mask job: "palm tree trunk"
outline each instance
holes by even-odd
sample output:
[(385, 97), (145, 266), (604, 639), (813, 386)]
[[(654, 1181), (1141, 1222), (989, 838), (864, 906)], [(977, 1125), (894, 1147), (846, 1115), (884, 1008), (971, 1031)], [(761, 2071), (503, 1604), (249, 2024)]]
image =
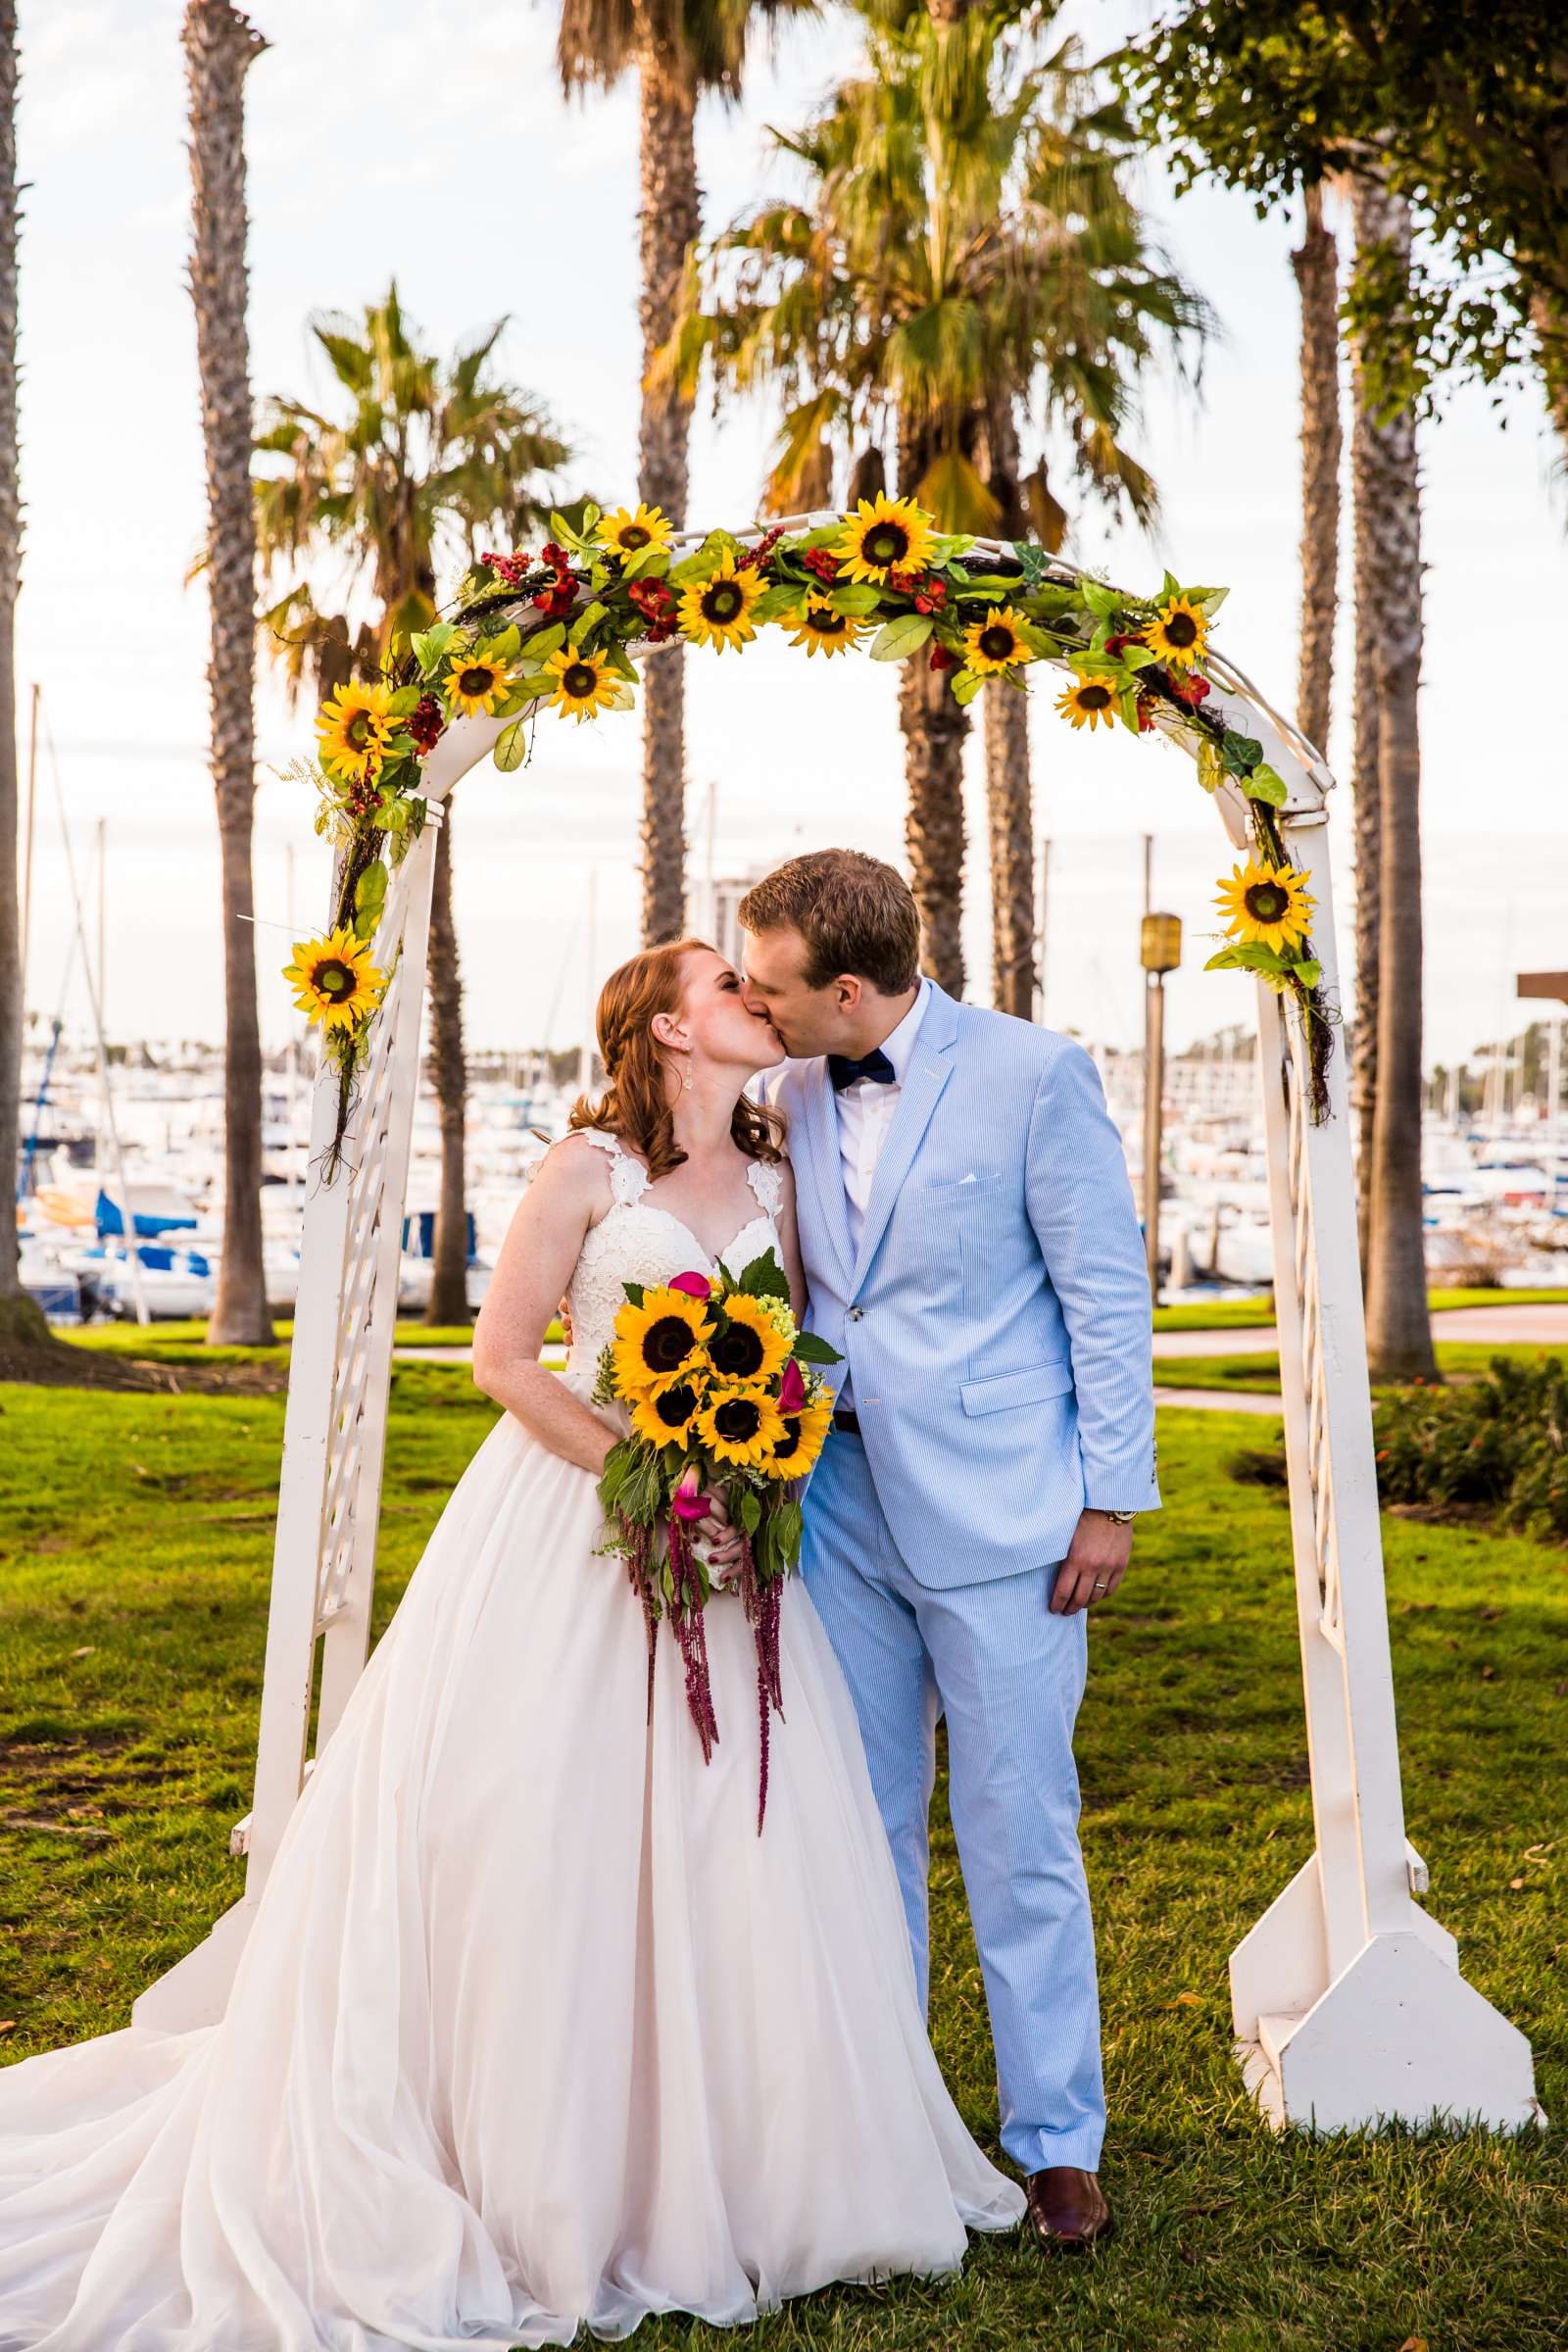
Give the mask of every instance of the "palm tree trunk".
[[(965, 978), (961, 935), (963, 872), (965, 851), (962, 754), (969, 727), (968, 712), (955, 700), (945, 674), (931, 671), (923, 650), (900, 664), (899, 716), (906, 746), (906, 846), (911, 887), (921, 920), (923, 969), (950, 995), (961, 999)], [(900, 494), (913, 496), (926, 467), (918, 441), (901, 434), (899, 446)]]
[[(1422, 1062), (1422, 923), (1419, 829), (1420, 760), (1418, 699), (1423, 641), (1419, 466), (1414, 416), (1408, 411), (1386, 421), (1366, 417), (1357, 492), (1358, 588), (1364, 575), (1367, 597), (1364, 636), (1373, 639), (1377, 701), (1380, 852), (1379, 988), (1367, 1290), (1368, 1353), (1374, 1379), (1436, 1378), (1426, 1283), (1421, 1190)], [(1407, 260), (1410, 235), (1408, 208), (1376, 181), (1360, 173), (1353, 184), (1357, 250), (1386, 245)]]
[(1369, 412), (1359, 356), (1353, 365), (1352, 481), (1356, 523), (1353, 555), (1355, 630), (1350, 778), (1355, 889), (1353, 937), (1356, 1007), (1350, 1042), (1349, 1094), (1356, 1134), (1358, 1225), (1363, 1293), (1368, 1278), (1372, 1204), (1373, 1133), (1378, 1081), (1378, 1039), (1382, 900), (1382, 848), (1379, 762), (1378, 608), (1372, 532), (1361, 525), (1375, 502), (1378, 471), (1377, 427)]
[(1336, 623), (1342, 436), (1339, 390), (1338, 259), (1335, 236), (1323, 223), (1321, 183), (1311, 183), (1305, 190), (1306, 220), (1302, 245), (1292, 254), (1301, 312), (1300, 381), (1302, 474), (1301, 587), (1298, 716), (1301, 730), (1315, 747), (1324, 750), (1330, 726), (1334, 636)]
[(251, 851), (254, 791), (255, 533), (251, 486), (252, 408), (249, 388), (243, 86), (246, 71), (267, 44), (242, 13), (226, 0), (188, 0), (183, 28), (190, 106), (194, 235), (190, 278), (196, 320), (207, 475), (212, 767), (220, 822), (224, 938), (225, 1054), (223, 1246), (208, 1342), (267, 1344), (272, 1336), (265, 1290), (261, 1222), (262, 1073), (255, 963)]
[[(646, 379), (655, 355), (673, 330), (688, 250), (701, 230), (695, 153), (695, 92), (689, 71), (652, 0), (636, 0), (640, 115), (640, 315), (644, 359), (639, 456), (639, 495), (681, 527), (686, 519), (690, 405), (672, 383), (652, 388)], [(642, 828), (643, 938), (645, 946), (680, 936), (684, 927), (685, 863), (684, 654), (677, 642), (659, 652), (643, 664), (644, 747)]]
[(452, 901), (451, 803), (448, 797), (436, 844), (429, 941), (431, 1070), (438, 1105), (441, 1145), (440, 1194), (434, 1229), (431, 1289), (424, 1320), (433, 1325), (463, 1324), (467, 1321), (466, 1165), (466, 1072), (462, 1016), (462, 988)]
[[(1033, 1016), (1036, 978), (1034, 859), (1028, 698), (1007, 686), (988, 688), (982, 696), (992, 899), (993, 1005), (1025, 1021)], [(982, 440), (983, 476), (1000, 509), (999, 535), (1015, 540), (1026, 536), (1016, 425), (1010, 403), (1002, 401), (987, 415)]]
[(18, 777), (15, 717), (15, 612), (20, 583), (21, 518), (17, 387), (18, 273), (18, 197), (16, 168), (16, 119), (18, 80), (16, 0), (0, 0), (0, 1167), (6, 1187), (0, 1218), (0, 1338), (44, 1339), (48, 1332), (42, 1314), (21, 1292), (16, 1219), (10, 1205), (18, 1166), (23, 1008), (18, 864)]

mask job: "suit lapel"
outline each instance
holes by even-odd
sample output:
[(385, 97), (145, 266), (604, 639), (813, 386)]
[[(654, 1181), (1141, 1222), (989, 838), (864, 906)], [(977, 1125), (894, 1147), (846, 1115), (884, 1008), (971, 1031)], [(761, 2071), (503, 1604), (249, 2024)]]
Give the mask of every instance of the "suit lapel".
[(819, 1227), (839, 1264), (842, 1281), (847, 1284), (853, 1267), (834, 1098), (824, 1058), (805, 1066), (801, 1076), (802, 1122), (806, 1147), (805, 1156), (815, 1198)]
[(957, 1031), (957, 1009), (953, 1000), (933, 986), (888, 1134), (879, 1158), (852, 1280), (852, 1299), (863, 1283), (937, 1103), (954, 1068), (953, 1051)]

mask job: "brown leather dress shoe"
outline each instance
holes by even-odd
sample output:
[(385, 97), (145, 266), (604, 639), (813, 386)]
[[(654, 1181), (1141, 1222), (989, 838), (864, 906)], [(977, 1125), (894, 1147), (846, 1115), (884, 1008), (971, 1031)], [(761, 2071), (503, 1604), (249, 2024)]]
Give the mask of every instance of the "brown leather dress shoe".
[(1070, 2166), (1048, 2167), (1027, 2177), (1025, 2183), (1027, 2200), (1026, 2223), (1042, 2249), (1054, 2253), (1081, 2253), (1115, 2234), (1114, 2217), (1094, 2173)]

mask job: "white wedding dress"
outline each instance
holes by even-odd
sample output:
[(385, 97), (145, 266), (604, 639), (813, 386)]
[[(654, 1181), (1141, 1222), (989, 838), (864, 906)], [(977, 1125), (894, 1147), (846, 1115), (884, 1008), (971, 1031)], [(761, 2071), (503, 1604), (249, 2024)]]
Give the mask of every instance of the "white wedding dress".
[[(802, 1583), (790, 1580), (782, 1611), (783, 1722), (775, 1720), (765, 1829), (758, 1836), (757, 1662), (739, 1600), (718, 1594), (708, 1610), (708, 1647), (720, 1742), (705, 1767), (672, 1640), (662, 1639), (650, 1728), (644, 1621), (619, 1560), (594, 1553), (602, 1527), (594, 1481), (503, 1414), (462, 1478), (288, 1827), (220, 2025), (173, 2036), (133, 2028), (0, 2069), (0, 2348), (12, 2352), (491, 2352), (570, 2341), (581, 2323), (612, 2338), (671, 2308), (731, 2324), (829, 2281), (952, 2271), (972, 2228), (1010, 2227), (1023, 2198), (976, 2148), (950, 2099), (922, 2028), (902, 1904), (845, 1684)], [(651, 1283), (710, 1263), (682, 1223), (640, 1198), (647, 1170), (612, 1144), (614, 1203), (586, 1241), (569, 1292), (576, 1343), (564, 1377), (585, 1397), (627, 1279)], [(775, 1244), (776, 1173), (755, 1166), (760, 1212), (723, 1253), (734, 1272)]]

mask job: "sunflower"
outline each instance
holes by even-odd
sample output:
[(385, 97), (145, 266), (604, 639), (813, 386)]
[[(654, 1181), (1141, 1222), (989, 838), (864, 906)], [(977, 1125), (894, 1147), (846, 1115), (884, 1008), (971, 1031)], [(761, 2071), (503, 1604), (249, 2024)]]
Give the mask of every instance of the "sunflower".
[(543, 668), (555, 678), (555, 688), (548, 698), (550, 706), (574, 716), (579, 724), (585, 718), (596, 718), (601, 709), (611, 706), (622, 682), (602, 652), (586, 653), (570, 647), (562, 647), (546, 659)]
[(493, 653), (488, 645), (457, 653), (448, 666), (445, 683), (448, 704), (454, 715), (488, 716), (509, 692), (513, 682), (512, 671)]
[(839, 557), (843, 578), (849, 582), (863, 581), (883, 585), (893, 570), (919, 571), (928, 567), (932, 551), (932, 533), (928, 517), (908, 499), (890, 500), (884, 492), (872, 500), (861, 499), (854, 513), (848, 515), (832, 551)]
[(678, 616), (681, 633), (691, 642), (710, 644), (721, 653), (727, 644), (739, 647), (757, 634), (750, 615), (765, 589), (757, 567), (737, 571), (734, 557), (726, 552), (718, 567), (708, 578), (691, 583), (680, 598)]
[(1159, 607), (1155, 617), (1147, 627), (1143, 640), (1168, 663), (1178, 667), (1188, 667), (1203, 654), (1207, 633), (1207, 619), (1201, 608), (1186, 595), (1177, 594)]
[(715, 1374), (722, 1380), (747, 1382), (770, 1380), (782, 1371), (790, 1348), (762, 1301), (746, 1294), (734, 1293), (723, 1302), (724, 1323), (710, 1344), (709, 1352)]
[(701, 1303), (675, 1288), (647, 1288), (640, 1305), (628, 1300), (617, 1313), (614, 1326), (613, 1361), (618, 1391), (627, 1399), (641, 1399), (678, 1374), (693, 1375), (707, 1363), (704, 1346), (712, 1329), (711, 1321)]
[(369, 945), (344, 926), (323, 937), (295, 943), (295, 962), (284, 969), (284, 976), (297, 990), (296, 1004), (313, 1024), (319, 1022), (328, 1033), (335, 1028), (351, 1031), (371, 1014), (386, 986), (385, 975), (369, 961)]
[(799, 1414), (782, 1416), (783, 1433), (767, 1457), (757, 1465), (767, 1478), (783, 1480), (804, 1476), (814, 1464), (833, 1417), (833, 1393), (823, 1384)]
[(784, 614), (784, 627), (795, 630), (790, 645), (804, 645), (808, 654), (845, 654), (865, 634), (865, 622), (856, 619), (853, 613), (839, 612), (825, 596), (808, 596), (801, 611)]
[(1231, 880), (1219, 879), (1217, 903), (1229, 933), (1243, 944), (1256, 943), (1281, 953), (1305, 939), (1315, 903), (1306, 891), (1302, 875), (1295, 867), (1267, 864), (1250, 858), (1246, 867), (1235, 866)]
[(630, 1417), (634, 1433), (658, 1446), (687, 1444), (693, 1424), (705, 1398), (702, 1383), (682, 1373), (658, 1385), (657, 1389), (638, 1398), (631, 1406)]
[(650, 548), (665, 548), (671, 539), (674, 526), (659, 508), (639, 503), (634, 509), (622, 508), (601, 519), (594, 534), (598, 544), (624, 558), (633, 557)]
[(375, 773), (387, 742), (396, 728), (390, 714), (391, 689), (383, 684), (350, 683), (340, 686), (316, 720), (323, 768), (343, 781), (365, 783)]
[(783, 1433), (783, 1421), (774, 1401), (760, 1388), (739, 1385), (712, 1389), (696, 1419), (696, 1430), (706, 1451), (717, 1461), (750, 1468), (759, 1466), (774, 1451)]
[(965, 631), (965, 657), (968, 669), (982, 675), (1000, 673), (1035, 659), (1022, 634), (1023, 619), (1009, 605), (992, 610), (984, 619), (970, 624)]
[(1113, 681), (1105, 676), (1091, 674), (1077, 676), (1056, 701), (1055, 708), (1078, 729), (1088, 723), (1091, 731), (1101, 723), (1113, 728), (1117, 710), (1117, 692)]

